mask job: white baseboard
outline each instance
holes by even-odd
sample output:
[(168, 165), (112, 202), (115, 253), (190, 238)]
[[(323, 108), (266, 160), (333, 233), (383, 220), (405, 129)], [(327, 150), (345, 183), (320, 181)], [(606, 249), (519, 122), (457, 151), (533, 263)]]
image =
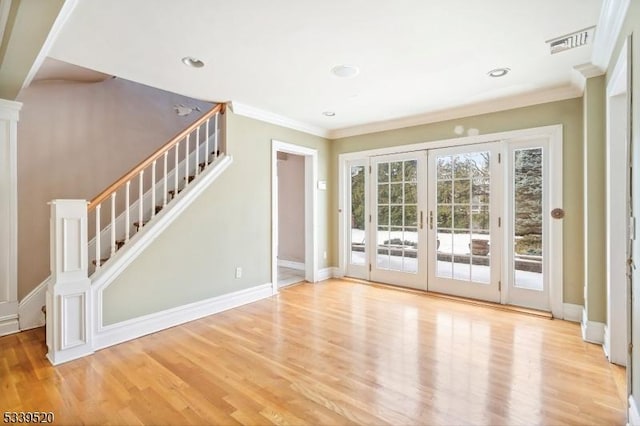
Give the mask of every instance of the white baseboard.
[(633, 395), (630, 395), (628, 401), (629, 405), (628, 412), (628, 425), (633, 426), (640, 426), (640, 413), (634, 397)]
[[(93, 349), (97, 350), (169, 328), (210, 315), (260, 300), (272, 296), (272, 284), (269, 283), (200, 301), (189, 304), (107, 326), (102, 328), (96, 323), (97, 328), (93, 337)], [(93, 308), (97, 310), (94, 302)]]
[(19, 323), (16, 315), (11, 317), (4, 317), (0, 318), (0, 336), (2, 336), (15, 333), (20, 331)]
[(613, 362), (611, 361), (610, 352), (610, 342), (609, 327), (605, 323), (603, 333), (603, 344), (602, 344), (605, 355), (610, 362)]
[(341, 278), (345, 277), (345, 274), (344, 270), (339, 267), (334, 267), (333, 278)]
[(583, 305), (578, 305), (574, 304), (564, 303), (563, 306), (563, 319), (568, 321), (581, 323), (582, 319), (582, 313), (584, 309)]
[(20, 330), (27, 330), (43, 326), (45, 325), (45, 316), (41, 309), (46, 303), (46, 293), (48, 284), (51, 276), (49, 276), (28, 294), (25, 298), (20, 301), (18, 310)]
[(337, 268), (333, 267), (326, 267), (328, 268), (319, 269), (318, 274), (318, 281), (323, 281), (328, 279), (333, 278), (336, 276)]
[(587, 318), (586, 310), (583, 309), (582, 322), (581, 321), (582, 330), (582, 334), (583, 340), (591, 343), (600, 344), (604, 344), (604, 334), (605, 324), (600, 322), (590, 321)]
[(301, 262), (297, 262), (283, 259), (278, 259), (276, 264), (280, 267), (284, 267), (303, 271), (305, 270), (305, 264)]

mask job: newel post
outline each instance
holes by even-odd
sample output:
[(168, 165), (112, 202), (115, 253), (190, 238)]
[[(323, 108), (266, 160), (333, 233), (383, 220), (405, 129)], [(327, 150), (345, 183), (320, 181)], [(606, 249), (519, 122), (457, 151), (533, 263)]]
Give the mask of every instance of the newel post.
[(46, 301), (46, 340), (48, 349), (47, 358), (55, 365), (88, 355), (92, 353), (91, 302), (90, 280), (88, 274), (87, 204), (86, 200), (55, 200), (50, 203), (50, 257), (51, 279), (48, 285)]

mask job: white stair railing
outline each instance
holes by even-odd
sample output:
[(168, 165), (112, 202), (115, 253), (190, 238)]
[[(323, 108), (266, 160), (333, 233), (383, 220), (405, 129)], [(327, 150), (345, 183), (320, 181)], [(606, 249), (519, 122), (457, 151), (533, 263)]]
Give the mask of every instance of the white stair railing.
[[(224, 104), (219, 104), (176, 136), (93, 199), (87, 208), (89, 224), (95, 224), (89, 230), (89, 235), (94, 237), (95, 243), (93, 257), (94, 270), (98, 271), (109, 258), (130, 241), (133, 236), (142, 229), (204, 170), (215, 161), (220, 154), (219, 137), (219, 115), (224, 111)], [(137, 194), (131, 194), (131, 185), (137, 186)], [(157, 204), (158, 190), (163, 190), (160, 195), (161, 203)], [(108, 217), (103, 218), (105, 209), (109, 212)], [(124, 214), (125, 220), (116, 220)], [(108, 242), (101, 241), (106, 234)], [(171, 169), (167, 168), (170, 163), (175, 166)], [(132, 217), (137, 217), (137, 221), (131, 222)], [(211, 138), (213, 149), (209, 151)], [(150, 200), (144, 195), (150, 193)], [(108, 227), (110, 232), (103, 233)], [(201, 152), (204, 145), (205, 151)]]

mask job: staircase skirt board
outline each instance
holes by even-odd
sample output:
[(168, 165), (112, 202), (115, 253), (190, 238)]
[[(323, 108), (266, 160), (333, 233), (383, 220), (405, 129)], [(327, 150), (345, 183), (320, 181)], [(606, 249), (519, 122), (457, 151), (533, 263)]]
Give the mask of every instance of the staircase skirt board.
[(42, 308), (45, 304), (46, 292), (51, 276), (49, 276), (35, 288), (25, 297), (19, 302), (18, 310), (20, 330), (23, 331), (39, 327), (45, 325), (45, 317), (42, 311)]

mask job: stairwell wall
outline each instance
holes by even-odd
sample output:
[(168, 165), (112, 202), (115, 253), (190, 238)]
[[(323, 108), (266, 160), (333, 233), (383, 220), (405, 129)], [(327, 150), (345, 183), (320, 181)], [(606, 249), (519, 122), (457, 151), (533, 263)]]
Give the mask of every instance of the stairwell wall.
[[(110, 79), (99, 83), (86, 83), (55, 81), (36, 82), (22, 91), (19, 99), (23, 104), (18, 130), (18, 296), (20, 300), (49, 275), (49, 210), (46, 202), (56, 198), (79, 199), (91, 199), (180, 131), (212, 107), (209, 103), (192, 99), (121, 79)], [(203, 110), (183, 117), (177, 115), (172, 106), (182, 103), (191, 106), (198, 106)]]
[[(318, 179), (331, 181), (335, 177), (329, 174), (330, 146), (327, 139), (236, 115), (228, 109), (225, 115), (227, 152), (234, 158), (231, 166), (190, 206), (130, 265), (104, 290), (102, 311), (105, 326), (269, 283), (271, 279), (271, 139), (318, 149)], [(318, 191), (318, 264), (321, 269), (330, 266), (334, 256), (331, 249), (334, 245), (328, 230), (333, 228), (332, 198), (327, 191)], [(242, 278), (235, 278), (235, 267), (242, 267)], [(328, 261), (323, 258), (324, 251), (328, 251)]]

